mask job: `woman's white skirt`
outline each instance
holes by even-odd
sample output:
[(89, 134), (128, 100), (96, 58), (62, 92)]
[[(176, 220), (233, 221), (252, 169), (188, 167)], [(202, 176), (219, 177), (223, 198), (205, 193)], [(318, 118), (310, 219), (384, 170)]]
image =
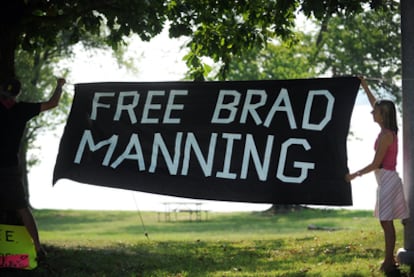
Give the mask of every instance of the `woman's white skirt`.
[(383, 169), (377, 169), (375, 173), (378, 185), (377, 190), (377, 199), (375, 207), (374, 214), (377, 217), (382, 221), (388, 221), (396, 219), (404, 219), (409, 217), (409, 212), (405, 198), (404, 193), (402, 181), (397, 172), (389, 170)]

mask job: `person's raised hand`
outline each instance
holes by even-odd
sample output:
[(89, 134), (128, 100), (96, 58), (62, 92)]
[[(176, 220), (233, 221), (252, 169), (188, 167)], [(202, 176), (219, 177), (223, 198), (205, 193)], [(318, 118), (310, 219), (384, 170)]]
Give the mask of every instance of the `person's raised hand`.
[(58, 78), (57, 81), (57, 85), (61, 87), (66, 83), (66, 80), (63, 78)]

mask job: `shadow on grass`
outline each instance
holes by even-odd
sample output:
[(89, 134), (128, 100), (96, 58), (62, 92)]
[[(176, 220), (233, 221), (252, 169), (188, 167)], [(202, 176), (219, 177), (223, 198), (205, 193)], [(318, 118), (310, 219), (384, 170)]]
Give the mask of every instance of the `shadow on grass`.
[(239, 274), (249, 274), (257, 271), (270, 272), (276, 268), (289, 268), (290, 261), (281, 261), (274, 263), (268, 261), (268, 250), (282, 248), (282, 241), (274, 241), (270, 243), (249, 245), (242, 247), (236, 245), (219, 243), (210, 243), (197, 241), (192, 243), (164, 242), (153, 244), (125, 245), (100, 249), (91, 249), (80, 247), (76, 249), (71, 248), (67, 249), (52, 247), (47, 248), (49, 254), (46, 262), (41, 264), (35, 271), (2, 271), (10, 276), (57, 276), (61, 277), (68, 276), (117, 276), (208, 276), (217, 272)]
[(123, 272), (135, 272), (140, 276), (143, 271), (143, 267), (140, 261), (140, 256), (147, 253), (143, 252), (126, 253), (120, 249), (111, 248), (105, 249), (91, 249), (82, 247), (76, 248), (64, 248), (49, 246), (45, 246), (49, 256), (44, 261), (40, 262), (38, 266), (35, 270), (28, 271), (22, 270), (0, 270), (0, 276), (11, 276), (15, 277), (26, 276), (40, 277), (57, 276), (115, 276), (124, 276)]
[[(48, 255), (47, 260), (39, 265), (37, 269), (31, 271), (13, 270), (0, 270), (0, 276), (48, 276), (57, 276), (61, 277), (70, 276), (112, 276), (116, 277), (124, 276), (207, 276), (214, 271), (241, 271), (245, 268), (254, 266), (262, 259), (263, 251), (258, 251), (255, 247), (239, 248), (229, 244), (196, 242), (191, 243), (179, 242), (166, 242), (130, 245), (121, 244), (100, 249), (80, 247), (76, 248), (63, 248), (51, 246), (47, 247)], [(274, 247), (280, 247), (281, 241), (274, 242)]]
[[(364, 259), (364, 255), (378, 258), (382, 255), (381, 251), (376, 249), (370, 250), (348, 249), (343, 245), (322, 244), (312, 251), (308, 249), (292, 248), (285, 244), (285, 239), (266, 241), (224, 242), (195, 241), (191, 242), (178, 242), (174, 241), (139, 243), (134, 244), (114, 243), (109, 247), (91, 248), (82, 246), (67, 248), (52, 246), (47, 246), (48, 256), (46, 262), (42, 263), (35, 271), (0, 271), (0, 276), (47, 276), (57, 276), (61, 277), (72, 276), (82, 277), (101, 276), (111, 277), (126, 276), (224, 276), (285, 276), (289, 277), (302, 276), (325, 276), (320, 267), (327, 269), (332, 266), (346, 268), (339, 276), (366, 276), (370, 272), (368, 268), (361, 272), (352, 265), (355, 258)], [(382, 276), (378, 271), (378, 274), (368, 276)], [(5, 272), (9, 275), (1, 275)]]

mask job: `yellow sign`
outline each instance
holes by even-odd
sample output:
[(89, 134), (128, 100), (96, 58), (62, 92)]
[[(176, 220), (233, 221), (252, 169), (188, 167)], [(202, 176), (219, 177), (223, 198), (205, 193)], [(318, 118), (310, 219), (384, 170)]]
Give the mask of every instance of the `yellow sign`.
[(13, 268), (28, 269), (32, 269), (37, 268), (36, 253), (32, 239), (27, 230), (25, 226), (15, 225), (8, 225), (0, 224), (0, 268)]

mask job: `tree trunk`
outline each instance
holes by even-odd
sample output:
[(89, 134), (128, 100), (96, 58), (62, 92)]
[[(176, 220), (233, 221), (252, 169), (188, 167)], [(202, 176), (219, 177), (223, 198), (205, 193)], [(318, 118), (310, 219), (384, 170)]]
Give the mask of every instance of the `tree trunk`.
[(0, 36), (1, 40), (0, 45), (0, 81), (6, 80), (10, 78), (14, 78), (16, 73), (15, 68), (15, 53), (18, 43), (19, 39), (21, 39), (22, 31), (21, 25), (23, 20), (25, 16), (25, 9), (26, 5), (24, 0), (15, 0), (13, 1), (6, 1), (2, 2), (2, 6), (0, 10)]
[(296, 204), (272, 204), (272, 206), (264, 212), (266, 213), (275, 214), (283, 214), (291, 212), (300, 210), (307, 209), (307, 207), (302, 205)]
[(0, 23), (0, 36), (1, 40), (0, 47), (0, 82), (15, 77), (15, 52), (17, 44), (17, 33), (15, 29), (10, 27), (7, 23)]
[(411, 265), (411, 269), (414, 270), (414, 239), (413, 235), (414, 229), (414, 174), (413, 168), (414, 150), (414, 144), (413, 140), (414, 134), (414, 50), (414, 32), (413, 27), (414, 21), (413, 17), (414, 9), (414, 2), (411, 0), (401, 0), (401, 23), (402, 45), (402, 82), (403, 104), (403, 174), (404, 186), (410, 213), (410, 218), (403, 221), (404, 225), (404, 249), (399, 250), (398, 256), (401, 263)]
[[(0, 45), (0, 83), (1, 83), (8, 79), (16, 77), (15, 64), (15, 53), (17, 45), (18, 37), (18, 30), (15, 26), (15, 20), (19, 20), (22, 18), (17, 14), (15, 13), (15, 9), (10, 6), (17, 7), (20, 3), (20, 1), (7, 1), (3, 7), (0, 13), (0, 36), (1, 40)], [(0, 211), (0, 223), (13, 224), (21, 224), (21, 222), (18, 218), (16, 212), (6, 211)]]

